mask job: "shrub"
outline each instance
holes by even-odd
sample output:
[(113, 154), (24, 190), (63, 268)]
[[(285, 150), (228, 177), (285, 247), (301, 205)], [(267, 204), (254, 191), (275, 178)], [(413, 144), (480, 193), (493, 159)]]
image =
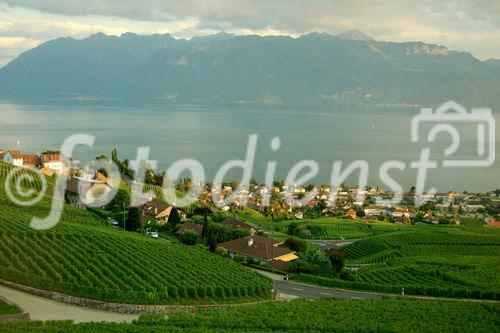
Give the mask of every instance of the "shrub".
[(180, 240), (183, 244), (188, 245), (193, 245), (197, 244), (199, 240), (199, 236), (197, 232), (196, 231), (191, 229), (186, 229), (180, 236)]

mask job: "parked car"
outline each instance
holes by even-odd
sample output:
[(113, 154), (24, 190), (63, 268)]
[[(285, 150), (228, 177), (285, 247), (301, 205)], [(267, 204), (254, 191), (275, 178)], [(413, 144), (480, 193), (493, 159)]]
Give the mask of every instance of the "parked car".
[(116, 220), (112, 218), (108, 218), (108, 222), (110, 223), (112, 227), (118, 228), (119, 226), (118, 221), (116, 221)]
[(154, 232), (146, 232), (146, 236), (147, 235), (153, 238), (159, 238), (159, 234), (157, 232), (153, 231)]

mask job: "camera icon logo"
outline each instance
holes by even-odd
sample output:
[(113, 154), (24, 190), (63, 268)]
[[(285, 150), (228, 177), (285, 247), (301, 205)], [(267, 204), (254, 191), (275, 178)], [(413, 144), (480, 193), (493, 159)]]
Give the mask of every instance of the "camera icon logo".
[(452, 124), (465, 123), (472, 123), (475, 127), (475, 132), (477, 136), (477, 151), (478, 159), (472, 160), (446, 159), (442, 161), (444, 167), (487, 167), (493, 165), (495, 161), (495, 120), (492, 115), (491, 109), (483, 108), (474, 108), (469, 112), (464, 107), (453, 101), (449, 101), (439, 107), (434, 111), (430, 108), (423, 108), (420, 113), (413, 118), (411, 124), (411, 142), (419, 142), (419, 127), (423, 122), (436, 123), (430, 130), (427, 136), (427, 142), (434, 142), (438, 134), (442, 132), (446, 132), (452, 137), (452, 143), (444, 151), (444, 156), (451, 156), (458, 150), (461, 141), (459, 130)]

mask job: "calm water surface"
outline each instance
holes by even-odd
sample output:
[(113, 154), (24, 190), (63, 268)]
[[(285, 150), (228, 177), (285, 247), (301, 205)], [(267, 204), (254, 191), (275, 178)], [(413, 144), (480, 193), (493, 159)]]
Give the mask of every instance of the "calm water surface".
[[(368, 160), (370, 167), (370, 186), (382, 185), (378, 175), (380, 164), (388, 160), (399, 160), (406, 163), (405, 171), (391, 171), (390, 175), (406, 188), (415, 183), (416, 171), (410, 168), (410, 163), (419, 159), (420, 149), (430, 145), (424, 141), (420, 144), (410, 143), (410, 121), (419, 109), (377, 108), (347, 108), (328, 111), (246, 109), (159, 106), (119, 107), (22, 105), (9, 103), (0, 104), (0, 149), (18, 148), (27, 152), (38, 152), (49, 149), (59, 149), (65, 138), (75, 133), (86, 133), (96, 136), (96, 144), (91, 148), (82, 146), (77, 149), (75, 158), (84, 162), (117, 147), (120, 158), (134, 159), (138, 147), (151, 146), (151, 159), (158, 160), (161, 169), (165, 169), (175, 161), (184, 158), (195, 158), (203, 164), (208, 178), (212, 177), (221, 165), (230, 159), (244, 159), (249, 135), (259, 134), (253, 176), (262, 181), (268, 160), (278, 161), (277, 178), (284, 178), (293, 165), (302, 159), (311, 159), (319, 162), (320, 170), (315, 182), (330, 182), (333, 161), (342, 161), (346, 165), (355, 160)], [(428, 184), (440, 190), (464, 190), (485, 191), (500, 187), (500, 166), (497, 161), (491, 168), (462, 168), (429, 170)], [(461, 145), (456, 157), (473, 159), (477, 156), (474, 127), (464, 127), (460, 132), (462, 137)], [(443, 152), (451, 140), (445, 135), (440, 135), (432, 147), (432, 157), (439, 160), (443, 158)], [(281, 148), (276, 151), (271, 150), (269, 142), (276, 136), (281, 139)], [(496, 153), (500, 145), (500, 138), (496, 132)], [(236, 170), (229, 176), (240, 177), (241, 172)], [(499, 124), (500, 116), (496, 113), (495, 118)]]

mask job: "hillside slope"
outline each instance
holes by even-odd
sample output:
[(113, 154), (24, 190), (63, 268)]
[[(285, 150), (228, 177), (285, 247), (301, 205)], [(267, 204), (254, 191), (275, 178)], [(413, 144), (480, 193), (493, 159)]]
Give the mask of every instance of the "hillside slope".
[(34, 231), (28, 227), (33, 216), (46, 216), (50, 208), (50, 198), (46, 197), (34, 207), (19, 207), (12, 203), (6, 195), (3, 179), (0, 179), (0, 278), (38, 288), (57, 291), (86, 298), (125, 303), (149, 304), (200, 303), (230, 302), (264, 297), (270, 295), (271, 284), (269, 280), (235, 263), (213, 254), (200, 247), (189, 247), (148, 238), (142, 235), (114, 229), (103, 224), (85, 211), (65, 205), (64, 213), (60, 222), (56, 227), (47, 231)]

